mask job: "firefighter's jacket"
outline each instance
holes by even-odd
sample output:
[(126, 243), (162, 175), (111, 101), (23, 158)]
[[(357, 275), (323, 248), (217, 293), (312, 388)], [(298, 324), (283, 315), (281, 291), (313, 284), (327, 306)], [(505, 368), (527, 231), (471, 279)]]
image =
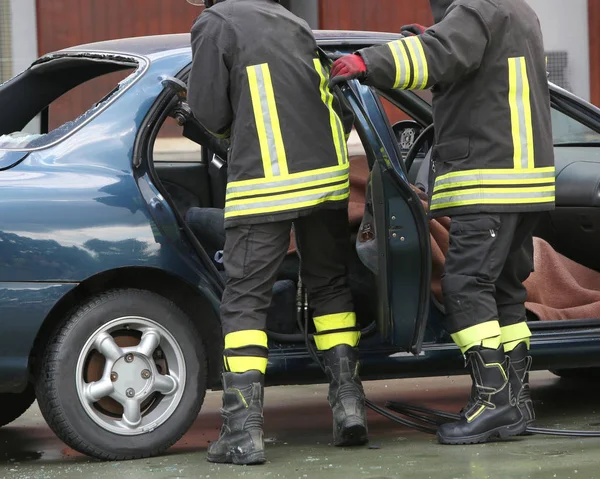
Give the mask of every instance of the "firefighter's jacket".
[(228, 183), (226, 191), (225, 222), (227, 226), (292, 219), (321, 207), (346, 208), (349, 195), (349, 167), (346, 141), (354, 120), (352, 112), (339, 95), (334, 96), (328, 86), (329, 73), (318, 57), (316, 40), (307, 24), (273, 0), (228, 0), (203, 11), (192, 28), (193, 61), (188, 90), (188, 101), (197, 120), (213, 134), (232, 137), (228, 160)]
[(435, 142), (432, 158), (431, 213), (435, 216), (488, 212), (543, 211), (553, 209), (555, 201), (555, 178), (550, 101), (542, 34), (537, 16), (524, 0), (454, 0), (441, 20), (422, 35), (404, 38), (386, 45), (364, 49), (359, 52), (367, 66), (367, 84), (383, 89), (424, 89), (432, 87)]

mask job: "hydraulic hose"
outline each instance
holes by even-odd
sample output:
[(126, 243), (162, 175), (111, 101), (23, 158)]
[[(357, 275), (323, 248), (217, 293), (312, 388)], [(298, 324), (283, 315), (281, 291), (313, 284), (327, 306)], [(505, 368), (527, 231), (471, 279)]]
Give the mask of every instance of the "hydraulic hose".
[[(421, 421), (425, 421), (429, 423), (433, 420), (438, 426), (445, 422), (459, 420), (461, 415), (422, 407), (400, 402), (390, 402), (386, 404), (387, 408), (397, 413), (407, 415)], [(572, 430), (565, 430), (548, 428), (528, 427), (525, 433), (540, 435), (567, 437), (597, 438), (600, 437), (600, 431)]]

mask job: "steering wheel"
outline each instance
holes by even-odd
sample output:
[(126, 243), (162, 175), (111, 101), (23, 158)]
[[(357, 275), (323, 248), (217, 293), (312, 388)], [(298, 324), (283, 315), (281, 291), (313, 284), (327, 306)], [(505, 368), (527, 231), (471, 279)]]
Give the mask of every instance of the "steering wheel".
[(434, 124), (431, 124), (422, 131), (421, 133), (416, 139), (408, 151), (404, 162), (405, 162), (406, 171), (409, 172), (416, 157), (422, 148), (424, 143), (428, 140), (431, 145), (433, 143), (434, 135)]

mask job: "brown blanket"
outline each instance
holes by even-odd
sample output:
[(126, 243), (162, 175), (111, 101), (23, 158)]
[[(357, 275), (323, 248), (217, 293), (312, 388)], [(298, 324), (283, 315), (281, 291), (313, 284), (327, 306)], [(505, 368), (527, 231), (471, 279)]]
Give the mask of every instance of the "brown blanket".
[[(577, 263), (558, 253), (545, 241), (536, 237), (534, 241), (534, 271), (525, 283), (528, 294), (526, 308), (533, 313), (541, 320), (600, 319), (600, 273)], [(432, 248), (432, 293), (438, 301), (442, 303), (441, 279), (444, 269), (445, 257), (448, 251), (450, 218), (440, 218), (429, 222)], [(418, 193), (426, 211), (428, 206), (427, 196), (415, 187), (412, 188)]]

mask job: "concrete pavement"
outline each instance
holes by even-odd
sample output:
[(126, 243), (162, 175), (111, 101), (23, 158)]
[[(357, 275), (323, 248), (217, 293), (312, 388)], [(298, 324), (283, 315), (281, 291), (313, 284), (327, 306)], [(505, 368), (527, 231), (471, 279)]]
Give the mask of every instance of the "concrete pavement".
[[(402, 428), (379, 416), (369, 413), (371, 445), (356, 449), (338, 449), (330, 446), (331, 430), (330, 412), (326, 399), (326, 386), (270, 387), (266, 392), (265, 413), (268, 463), (260, 467), (244, 467), (213, 465), (205, 462), (205, 452), (209, 441), (216, 439), (220, 426), (218, 393), (210, 393), (196, 423), (184, 438), (163, 457), (128, 462), (101, 463), (79, 455), (60, 442), (47, 427), (35, 405), (17, 422), (0, 430), (0, 478), (21, 479), (96, 478), (212, 478), (328, 478), (493, 479), (497, 478), (568, 479), (600, 478), (600, 439), (552, 438), (537, 436), (478, 446), (439, 446), (433, 437)], [(549, 373), (533, 373), (533, 393), (539, 418), (538, 425), (561, 428), (600, 428), (597, 387), (560, 380)], [(469, 378), (461, 377), (371, 382), (365, 385), (368, 396), (380, 404), (395, 399), (457, 412), (464, 404), (469, 394)]]

